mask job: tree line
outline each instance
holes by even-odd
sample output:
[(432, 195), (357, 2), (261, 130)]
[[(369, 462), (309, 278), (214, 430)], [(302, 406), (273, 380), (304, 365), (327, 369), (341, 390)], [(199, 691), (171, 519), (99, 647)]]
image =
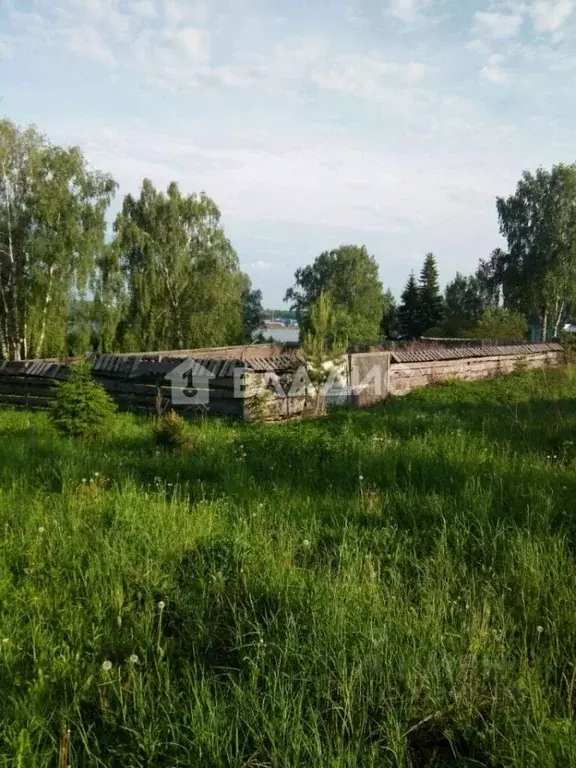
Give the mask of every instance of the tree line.
[(410, 272), (398, 306), (390, 291), (384, 291), (379, 281), (376, 260), (362, 247), (348, 245), (320, 255), (312, 265), (296, 270), (294, 286), (285, 295), (296, 311), (305, 331), (314, 305), (325, 292), (333, 306), (330, 312), (333, 337), (358, 342), (370, 342), (382, 337), (415, 339), (423, 336), (516, 339), (526, 338), (530, 325), (539, 327), (541, 339), (559, 336), (564, 323), (571, 319), (576, 293), (576, 165), (558, 164), (548, 171), (539, 167), (535, 173), (525, 171), (512, 195), (495, 199), (500, 232), (508, 247), (495, 249), (488, 258), (480, 260), (476, 271), (470, 275), (457, 274), (441, 293), (436, 260), (432, 252), (426, 255), (418, 278)]
[(0, 121), (0, 358), (16, 360), (35, 357), (82, 354), (90, 349), (105, 352), (175, 349), (234, 344), (247, 341), (261, 321), (261, 292), (253, 290), (248, 276), (241, 271), (237, 254), (225, 234), (217, 205), (205, 193), (184, 195), (173, 181), (163, 193), (145, 178), (139, 196), (126, 195), (113, 224), (113, 240), (106, 238), (107, 214), (118, 185), (111, 175), (90, 169), (80, 149), (57, 147), (34, 128), (20, 128), (7, 119)]
[[(222, 225), (219, 207), (205, 194), (183, 194), (174, 181), (162, 192), (145, 178), (137, 197), (127, 193), (113, 222), (111, 238), (107, 236), (108, 213), (118, 186), (111, 175), (90, 168), (79, 147), (58, 147), (33, 127), (23, 128), (6, 119), (0, 121), (0, 359), (13, 359), (82, 354), (89, 350), (107, 353), (239, 344), (250, 340), (264, 319), (261, 292), (253, 288)], [(387, 337), (484, 335), (490, 337), (525, 336), (528, 322), (539, 322), (543, 334), (557, 333), (571, 311), (576, 283), (576, 165), (557, 165), (549, 171), (524, 172), (513, 196), (497, 199), (497, 216), (508, 248), (495, 250), (469, 277), (458, 273), (441, 293), (435, 256), (427, 253), (419, 277), (410, 274), (398, 305), (381, 283), (377, 262), (364, 246), (348, 244), (319, 255), (312, 264), (298, 269), (285, 298), (290, 305), (289, 316), (299, 320), (304, 338), (311, 330), (313, 316), (329, 317), (330, 336), (339, 343), (371, 343)], [(313, 310), (322, 301), (321, 312)]]

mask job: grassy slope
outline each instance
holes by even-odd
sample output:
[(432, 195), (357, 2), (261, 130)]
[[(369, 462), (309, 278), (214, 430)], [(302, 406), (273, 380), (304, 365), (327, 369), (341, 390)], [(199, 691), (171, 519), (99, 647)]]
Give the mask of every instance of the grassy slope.
[(576, 578), (574, 544), (576, 512), (576, 371), (547, 371), (474, 384), (456, 384), (429, 389), (370, 411), (341, 412), (321, 421), (253, 428), (212, 422), (192, 425), (196, 448), (173, 456), (154, 448), (150, 421), (123, 415), (103, 442), (84, 444), (57, 436), (45, 415), (1, 412), (0, 425), (0, 766), (55, 766), (63, 723), (71, 728), (72, 766), (422, 766), (427, 765), (576, 766), (575, 692), (576, 632)]

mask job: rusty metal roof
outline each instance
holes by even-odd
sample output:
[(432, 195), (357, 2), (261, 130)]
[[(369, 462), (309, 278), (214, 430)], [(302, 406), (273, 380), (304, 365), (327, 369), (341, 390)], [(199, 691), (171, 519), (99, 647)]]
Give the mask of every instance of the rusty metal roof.
[(391, 361), (395, 363), (412, 363), (486, 357), (531, 354), (550, 351), (562, 351), (562, 345), (558, 343), (548, 342), (540, 343), (489, 347), (489, 346), (444, 348), (440, 347), (433, 348), (397, 349), (391, 351)]

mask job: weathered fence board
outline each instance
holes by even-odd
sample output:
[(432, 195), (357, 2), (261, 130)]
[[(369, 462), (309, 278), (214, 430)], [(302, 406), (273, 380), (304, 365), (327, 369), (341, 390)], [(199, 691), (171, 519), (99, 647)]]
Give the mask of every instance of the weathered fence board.
[[(92, 355), (90, 359), (94, 376), (112, 396), (123, 410), (152, 414), (156, 413), (158, 393), (162, 395), (162, 407), (173, 408), (188, 418), (207, 413), (230, 416), (250, 420), (254, 418), (283, 419), (300, 415), (315, 403), (312, 389), (287, 397), (295, 374), (306, 362), (299, 354), (266, 356), (260, 347), (231, 348), (219, 357), (204, 356), (205, 349), (187, 357), (185, 352), (152, 353), (129, 355)], [(454, 378), (474, 380), (525, 368), (532, 368), (558, 364), (564, 358), (561, 345), (553, 343), (498, 346), (491, 345), (459, 348), (400, 348), (382, 352), (353, 354), (349, 356), (342, 395), (325, 398), (327, 403), (349, 402), (361, 406), (377, 402), (392, 394), (405, 394), (415, 388)], [(0, 362), (0, 407), (47, 409), (51, 407), (58, 383), (69, 377), (69, 365), (55, 360)], [(207, 403), (185, 401), (197, 393), (207, 395)]]

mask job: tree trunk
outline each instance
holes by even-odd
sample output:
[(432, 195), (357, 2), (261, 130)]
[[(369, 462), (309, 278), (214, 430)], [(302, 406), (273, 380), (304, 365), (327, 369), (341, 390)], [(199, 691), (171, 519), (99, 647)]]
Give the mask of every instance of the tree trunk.
[(548, 310), (546, 309), (543, 314), (542, 318), (541, 337), (541, 341), (547, 341), (548, 319)]
[(0, 333), (0, 360), (8, 360), (8, 349), (6, 340), (5, 335), (1, 330)]
[(554, 327), (554, 337), (557, 338), (559, 334), (559, 328), (564, 312), (565, 302), (560, 302), (560, 308), (557, 315), (556, 320)]
[(37, 346), (34, 351), (36, 357), (40, 357), (41, 355), (45, 337), (48, 308), (51, 302), (52, 294), (52, 285), (55, 268), (53, 264), (49, 270), (49, 278), (48, 287), (46, 293), (42, 316), (41, 329)]
[[(13, 236), (12, 210), (11, 186), (4, 164), (2, 172), (6, 194), (5, 206), (6, 210), (8, 244), (7, 251), (8, 264), (6, 285), (2, 289), (3, 298), (5, 302), (6, 317), (5, 321), (7, 332), (6, 344), (8, 349), (8, 359), (21, 360), (21, 345), (20, 322), (19, 311), (20, 313), (18, 283), (16, 271), (16, 259), (14, 251)], [(6, 296), (10, 301), (10, 305), (6, 300)]]

